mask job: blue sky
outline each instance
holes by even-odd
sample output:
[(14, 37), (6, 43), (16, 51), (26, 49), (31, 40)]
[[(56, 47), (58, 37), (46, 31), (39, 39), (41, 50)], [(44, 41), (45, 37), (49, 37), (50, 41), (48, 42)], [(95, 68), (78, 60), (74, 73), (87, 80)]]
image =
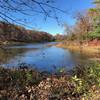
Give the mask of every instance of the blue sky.
[[(92, 0), (57, 0), (56, 2), (56, 6), (60, 8), (61, 9), (65, 10), (69, 13), (67, 14), (60, 13), (57, 15), (61, 17), (61, 21), (62, 23), (66, 23), (70, 25), (74, 25), (75, 21), (75, 19), (73, 19), (73, 16), (75, 12), (82, 11), (86, 10), (92, 7), (93, 7)], [(48, 18), (47, 17), (46, 23), (41, 17), (40, 15), (38, 18), (36, 18), (34, 19), (38, 21), (34, 23), (36, 23), (36, 28), (39, 28), (41, 30), (46, 31), (52, 34), (60, 33), (63, 34), (63, 28), (57, 24), (59, 23), (56, 22), (56, 20)]]
[[(56, 13), (58, 17), (59, 15), (59, 19), (60, 23), (66, 23), (70, 25), (74, 25), (75, 23), (75, 19), (73, 17), (75, 13), (75, 12), (84, 11), (92, 7), (93, 7), (92, 0), (54, 0), (56, 1), (53, 5), (53, 6), (57, 6), (56, 7), (65, 11), (67, 11), (67, 13), (65, 14), (61, 12), (57, 11)], [(41, 30), (39, 31), (44, 31), (48, 32), (52, 34), (56, 34), (58, 33), (63, 34), (63, 30), (62, 26), (59, 26), (56, 20), (49, 18), (48, 17), (46, 21), (44, 20), (44, 16), (42, 15), (40, 15), (36, 13), (32, 16), (26, 16), (19, 14), (13, 13), (13, 15), (20, 19), (27, 19), (29, 23), (27, 23), (25, 24), (33, 28), (34, 29)], [(31, 13), (30, 11), (28, 12), (26, 13), (28, 13), (32, 14)], [(27, 26), (26, 28), (28, 28)]]

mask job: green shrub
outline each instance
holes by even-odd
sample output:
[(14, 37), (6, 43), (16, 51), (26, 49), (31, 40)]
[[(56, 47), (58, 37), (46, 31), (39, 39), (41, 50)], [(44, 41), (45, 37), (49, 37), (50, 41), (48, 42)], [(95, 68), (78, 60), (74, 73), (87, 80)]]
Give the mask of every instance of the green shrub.
[(100, 39), (100, 27), (99, 27), (94, 30), (94, 31), (87, 34), (87, 37), (91, 39), (96, 39), (94, 38)]
[(84, 79), (90, 86), (95, 84), (99, 86), (100, 84), (100, 63), (98, 62), (95, 62), (91, 63), (88, 65), (82, 67), (78, 66), (80, 67), (75, 67), (74, 72), (73, 70), (74, 75), (77, 75), (78, 77), (79, 78)]

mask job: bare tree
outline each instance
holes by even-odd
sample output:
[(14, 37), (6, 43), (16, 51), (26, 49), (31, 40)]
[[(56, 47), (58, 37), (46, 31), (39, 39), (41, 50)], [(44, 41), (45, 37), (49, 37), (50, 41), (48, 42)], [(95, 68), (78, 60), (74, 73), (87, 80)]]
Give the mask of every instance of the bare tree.
[(76, 18), (77, 22), (76, 20), (76, 25), (75, 25), (77, 32), (78, 39), (81, 43), (83, 41), (84, 37), (84, 35), (85, 37), (87, 33), (91, 31), (91, 20), (87, 13), (77, 13)]

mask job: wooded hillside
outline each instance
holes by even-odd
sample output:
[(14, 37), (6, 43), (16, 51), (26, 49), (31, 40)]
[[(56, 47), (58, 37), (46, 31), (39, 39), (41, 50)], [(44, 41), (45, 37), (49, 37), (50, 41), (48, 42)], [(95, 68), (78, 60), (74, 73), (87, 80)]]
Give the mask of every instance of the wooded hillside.
[(43, 42), (52, 41), (53, 40), (53, 36), (46, 32), (44, 32), (33, 30), (28, 30), (23, 27), (16, 25), (1, 21), (0, 22), (0, 41), (9, 41), (24, 42)]

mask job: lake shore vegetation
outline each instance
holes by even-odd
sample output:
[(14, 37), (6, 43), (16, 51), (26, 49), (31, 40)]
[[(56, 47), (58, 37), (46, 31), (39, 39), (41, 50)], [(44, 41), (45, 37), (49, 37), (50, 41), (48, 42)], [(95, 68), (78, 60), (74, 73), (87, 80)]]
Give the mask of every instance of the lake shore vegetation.
[(64, 24), (65, 30), (65, 34), (61, 36), (62, 35), (56, 35), (56, 39), (61, 41), (63, 42), (57, 45), (59, 47), (70, 48), (68, 49), (79, 50), (77, 51), (81, 50), (86, 51), (93, 53), (94, 52), (99, 52), (99, 56), (100, 54), (100, 6), (99, 8), (100, 4), (100, 0), (94, 0), (96, 1), (92, 3), (96, 5), (94, 6), (96, 7), (88, 9), (86, 12), (80, 12), (76, 13), (75, 17), (76, 21), (76, 24), (73, 26), (69, 26), (66, 24)]
[(24, 27), (17, 25), (5, 22), (6, 21), (0, 21), (0, 43), (1, 45), (18, 44), (23, 43), (21, 44), (28, 43), (32, 43), (45, 42), (49, 42), (54, 40), (53, 36), (50, 34), (49, 33), (40, 31), (34, 30), (25, 29)]
[(37, 70), (31, 69), (27, 69), (29, 68), (24, 66), (17, 69), (9, 69), (0, 67), (0, 99), (3, 100), (10, 99), (17, 100), (15, 99), (24, 100), (63, 100), (99, 100), (100, 96), (100, 63), (98, 62), (93, 62), (88, 65), (84, 66), (77, 66), (73, 69), (71, 74), (70, 75), (66, 73), (65, 72), (63, 69), (60, 69), (58, 73), (53, 74), (47, 73), (47, 74), (43, 72), (38, 72)]

